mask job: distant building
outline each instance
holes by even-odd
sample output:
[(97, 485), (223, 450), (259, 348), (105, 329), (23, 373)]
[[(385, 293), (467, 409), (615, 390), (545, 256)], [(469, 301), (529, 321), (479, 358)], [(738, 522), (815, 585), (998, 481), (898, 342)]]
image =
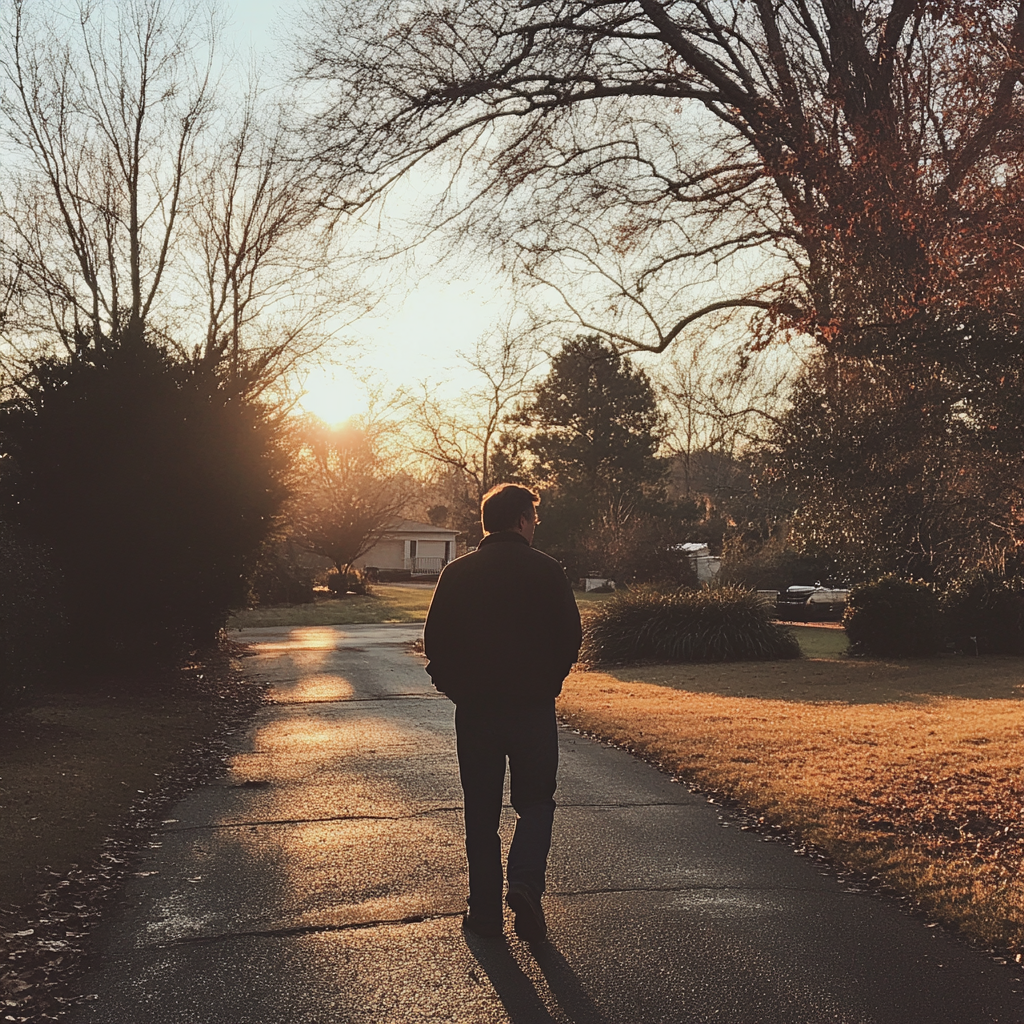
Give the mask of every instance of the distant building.
[(720, 557), (711, 555), (707, 544), (697, 543), (685, 543), (672, 546), (671, 550), (682, 553), (687, 555), (699, 582), (703, 583), (711, 580), (716, 577), (720, 570), (722, 561)]
[(432, 525), (401, 519), (395, 523), (375, 545), (353, 564), (358, 568), (370, 567), (390, 571), (401, 570), (408, 571), (413, 575), (436, 576), (448, 562), (456, 557), (456, 545), (457, 531)]

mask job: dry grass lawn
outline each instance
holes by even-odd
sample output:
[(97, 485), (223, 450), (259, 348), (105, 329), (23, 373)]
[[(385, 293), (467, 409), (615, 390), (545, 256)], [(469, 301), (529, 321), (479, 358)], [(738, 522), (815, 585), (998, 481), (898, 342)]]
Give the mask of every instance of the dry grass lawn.
[(929, 914), (986, 945), (1022, 953), (1024, 942), (1024, 660), (1009, 658), (948, 658), (914, 661), (869, 661), (831, 657), (788, 662), (646, 667), (571, 674), (559, 704), (560, 714), (573, 725), (633, 749), (705, 789), (731, 797), (766, 824), (783, 826), (826, 852), (832, 859), (912, 896)]

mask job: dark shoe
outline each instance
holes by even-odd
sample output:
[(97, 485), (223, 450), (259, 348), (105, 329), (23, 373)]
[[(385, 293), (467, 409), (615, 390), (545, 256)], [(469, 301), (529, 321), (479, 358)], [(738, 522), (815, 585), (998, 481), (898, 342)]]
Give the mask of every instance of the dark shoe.
[(480, 937), (489, 938), (499, 937), (503, 935), (503, 924), (502, 920), (493, 921), (476, 917), (471, 913), (465, 913), (462, 924), (464, 929)]
[(509, 887), (505, 901), (515, 914), (514, 929), (517, 936), (528, 942), (538, 942), (546, 938), (547, 928), (540, 900), (525, 886), (515, 885)]

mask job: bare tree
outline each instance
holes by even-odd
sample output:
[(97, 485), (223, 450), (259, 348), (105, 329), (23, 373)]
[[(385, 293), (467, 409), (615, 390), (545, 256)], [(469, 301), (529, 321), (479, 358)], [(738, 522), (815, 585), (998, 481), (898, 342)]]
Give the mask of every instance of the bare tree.
[(729, 313), (745, 316), (762, 339), (792, 331), (809, 333), (824, 345), (892, 346), (892, 327), (928, 324), (991, 304), (1019, 312), (1020, 216), (1024, 3), (903, 0), (534, 0), (382, 1), (320, 0), (313, 7), (302, 72), (331, 98), (307, 129), (325, 164), (326, 186), (341, 209), (379, 196), (423, 162), (446, 163), (457, 184), (445, 194), (432, 222), (454, 223), (493, 243), (526, 274), (556, 287), (581, 324), (629, 347), (662, 351), (697, 325)]
[(181, 246), (191, 254), (198, 288), (206, 300), (205, 339), (196, 356), (209, 364), (223, 363), (232, 375), (244, 374), (254, 379), (276, 378), (319, 347), (324, 321), (343, 312), (347, 303), (332, 289), (330, 233), (320, 224), (315, 206), (308, 198), (308, 169), (291, 154), (286, 123), (294, 114), (268, 105), (257, 80), (251, 83), (239, 112), (223, 138), (211, 138)]
[(437, 399), (431, 386), (426, 384), (411, 410), (410, 449), (468, 487), (465, 528), (472, 528), (479, 513), (480, 502), (489, 489), (515, 471), (517, 427), (510, 419), (516, 407), (532, 390), (532, 380), (544, 357), (532, 347), (528, 337), (507, 328), (494, 338), (480, 340), (473, 353), (462, 358), (478, 377), (479, 384), (459, 397), (457, 402), (447, 403)]
[(696, 491), (707, 493), (716, 490), (716, 481), (706, 480), (709, 456), (730, 479), (736, 476), (736, 463), (752, 443), (761, 442), (784, 410), (791, 379), (797, 371), (792, 360), (780, 360), (771, 352), (745, 352), (740, 344), (725, 345), (721, 339), (703, 337), (691, 345), (676, 348), (667, 362), (651, 371), (653, 380), (669, 418), (668, 447), (679, 470), (679, 490), (684, 498)]
[(346, 575), (354, 562), (373, 547), (394, 524), (409, 504), (410, 496), (395, 460), (389, 456), (388, 445), (395, 424), (373, 418), (352, 420), (339, 427), (332, 428), (310, 416), (300, 426), (300, 444), (295, 468), (294, 497), (287, 515), (289, 535), (307, 550), (330, 559), (341, 574)]
[[(73, 357), (148, 337), (178, 348), (181, 355), (257, 381), (278, 373), (311, 346), (326, 309), (309, 287), (321, 277), (327, 260), (313, 205), (303, 199), (305, 172), (285, 150), (285, 133), (277, 113), (254, 84), (240, 102), (229, 99), (214, 77), (215, 18), (202, 5), (154, 0), (98, 3), (80, 0), (69, 9), (33, 0), (8, 0), (3, 20), (1, 132), (9, 149), (0, 183), (3, 277), (19, 282), (4, 327), (8, 343), (33, 351), (53, 340)], [(304, 304), (291, 300), (296, 291), (311, 296)]]
[(174, 19), (162, 3), (115, 9), (80, 5), (64, 31), (55, 31), (49, 18), (61, 16), (53, 8), (34, 20), (21, 0), (8, 5), (3, 126), (16, 155), (4, 197), (4, 218), (17, 240), (32, 287), (32, 310), (41, 321), (50, 320), (67, 347), (102, 349), (114, 336), (139, 337), (161, 290), (180, 214), (192, 198), (188, 185), (195, 167), (195, 143), (208, 124), (212, 109), (211, 60), (190, 41), (199, 11)]

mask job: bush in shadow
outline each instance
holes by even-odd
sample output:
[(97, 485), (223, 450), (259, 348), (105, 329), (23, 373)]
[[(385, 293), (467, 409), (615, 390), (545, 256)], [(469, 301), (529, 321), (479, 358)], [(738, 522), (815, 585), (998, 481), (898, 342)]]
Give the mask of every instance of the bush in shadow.
[(907, 657), (935, 655), (943, 644), (939, 599), (932, 587), (927, 584), (890, 575), (872, 582), (855, 586), (850, 592), (843, 622), (853, 653), (874, 656)]
[(69, 638), (78, 662), (106, 667), (116, 663), (168, 660), (213, 639), (232, 609), (246, 604), (251, 573), (284, 498), (285, 456), (278, 442), (278, 422), (266, 406), (248, 396), (243, 385), (225, 382), (212, 367), (181, 360), (151, 343), (112, 345), (84, 356), (39, 361), (21, 385), (19, 397), (5, 404), (0, 415), (4, 451), (18, 469), (19, 527), (33, 541), (50, 552), (64, 579)]
[(653, 661), (668, 663), (787, 659), (800, 657), (800, 646), (793, 634), (773, 621), (770, 610), (764, 606), (753, 592), (737, 587), (725, 586), (691, 590), (662, 591), (645, 588), (620, 593), (597, 608), (587, 621), (580, 661), (584, 664), (634, 664)]
[(260, 606), (307, 604), (313, 603), (315, 597), (314, 588), (318, 578), (323, 577), (324, 571), (316, 558), (300, 550), (290, 539), (266, 545), (260, 557), (252, 577), (250, 592), (250, 604)]
[(11, 526), (0, 519), (0, 706), (8, 706), (49, 675), (58, 663), (64, 640), (64, 619), (61, 609), (62, 580), (40, 549), (16, 535)]
[(327, 586), (330, 592), (336, 597), (343, 598), (349, 594), (362, 596), (368, 594), (366, 575), (358, 570), (352, 569), (346, 572), (340, 572), (335, 569), (330, 571), (327, 576)]
[(943, 624), (946, 638), (958, 651), (973, 654), (995, 654), (1024, 655), (1024, 578), (1007, 577), (988, 570), (976, 570), (950, 582), (942, 599)]
[(832, 556), (820, 553), (808, 553), (789, 550), (771, 549), (734, 558), (728, 550), (722, 566), (722, 581), (757, 590), (783, 590), (794, 585), (813, 585), (826, 580), (848, 575)]

